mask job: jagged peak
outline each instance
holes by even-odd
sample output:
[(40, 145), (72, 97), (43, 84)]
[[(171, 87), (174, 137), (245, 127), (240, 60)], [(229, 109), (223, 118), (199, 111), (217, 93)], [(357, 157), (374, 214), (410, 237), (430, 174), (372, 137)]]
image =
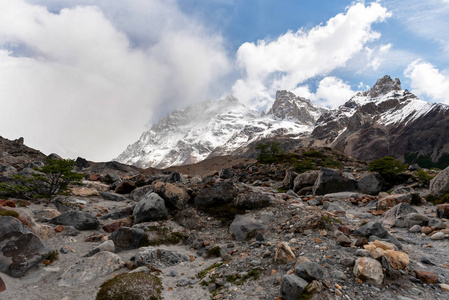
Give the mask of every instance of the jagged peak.
[(402, 89), (400, 80), (397, 78), (393, 80), (389, 75), (386, 75), (381, 78), (377, 80), (375, 84), (367, 93), (371, 98), (375, 98), (388, 93), (392, 91), (401, 91)]

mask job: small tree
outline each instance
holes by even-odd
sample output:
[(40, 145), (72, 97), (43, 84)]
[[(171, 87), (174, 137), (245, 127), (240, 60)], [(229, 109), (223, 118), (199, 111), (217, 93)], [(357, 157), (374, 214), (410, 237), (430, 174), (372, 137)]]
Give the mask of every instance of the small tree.
[(84, 176), (73, 171), (74, 164), (74, 160), (60, 160), (47, 158), (46, 163), (43, 167), (33, 169), (37, 171), (29, 176), (19, 175), (15, 175), (14, 179), (19, 183), (14, 185), (8, 185), (4, 184), (1, 186), (2, 190), (13, 194), (28, 193), (34, 198), (40, 198), (45, 197), (50, 198), (57, 194), (61, 194), (67, 191), (69, 184), (80, 185), (82, 177)]
[(368, 170), (373, 172), (377, 172), (383, 176), (386, 180), (390, 180), (394, 181), (398, 178), (398, 174), (407, 170), (407, 166), (400, 161), (396, 160), (392, 157), (385, 157), (380, 159), (371, 161), (368, 165)]
[(267, 143), (261, 143), (256, 146), (256, 150), (257, 149), (259, 153), (257, 157), (257, 160), (262, 163), (271, 163), (276, 161), (278, 156), (279, 156), (285, 153), (278, 142), (269, 142)]

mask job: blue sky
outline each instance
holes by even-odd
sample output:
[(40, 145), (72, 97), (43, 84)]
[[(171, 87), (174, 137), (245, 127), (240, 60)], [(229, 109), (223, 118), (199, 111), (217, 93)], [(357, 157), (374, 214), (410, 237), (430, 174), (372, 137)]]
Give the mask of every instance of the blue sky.
[(247, 106), (260, 110), (270, 107), (277, 89), (287, 89), (320, 105), (335, 107), (342, 104), (358, 91), (368, 89), (379, 78), (387, 74), (402, 81), (402, 86), (427, 101), (449, 103), (449, 0), (318, 1), (266, 0), (128, 0), (119, 1), (99, 0), (0, 0), (0, 108), (3, 115), (0, 119), (0, 135), (12, 139), (23, 136), (27, 144), (48, 153), (55, 152), (70, 158), (81, 156), (95, 160), (109, 160), (116, 156), (129, 144), (138, 139), (142, 132), (167, 113), (207, 99), (218, 99), (232, 93)]

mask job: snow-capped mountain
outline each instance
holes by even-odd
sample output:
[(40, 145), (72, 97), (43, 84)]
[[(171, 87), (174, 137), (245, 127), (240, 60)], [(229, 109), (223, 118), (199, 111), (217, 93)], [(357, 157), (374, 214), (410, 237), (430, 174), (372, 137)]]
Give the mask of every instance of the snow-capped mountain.
[[(175, 111), (163, 118), (148, 131), (143, 133), (139, 141), (129, 146), (116, 160), (120, 162), (144, 168), (148, 167), (165, 168), (170, 166), (194, 163), (210, 157), (229, 154), (241, 149), (258, 140), (271, 137), (286, 137), (298, 140), (298, 145), (317, 146), (329, 146), (356, 157), (367, 160), (388, 155), (398, 156), (413, 152), (422, 152), (430, 155), (436, 159), (449, 149), (449, 135), (439, 136), (433, 131), (446, 133), (449, 128), (449, 110), (447, 105), (430, 103), (421, 100), (407, 90), (402, 90), (399, 79), (392, 80), (389, 76), (383, 76), (369, 91), (358, 93), (337, 109), (330, 109), (317, 106), (307, 99), (299, 97), (288, 91), (277, 91), (274, 103), (268, 111), (261, 114), (244, 106), (233, 95), (218, 101), (209, 101), (192, 105), (181, 111)], [(429, 145), (418, 145), (421, 140)]]

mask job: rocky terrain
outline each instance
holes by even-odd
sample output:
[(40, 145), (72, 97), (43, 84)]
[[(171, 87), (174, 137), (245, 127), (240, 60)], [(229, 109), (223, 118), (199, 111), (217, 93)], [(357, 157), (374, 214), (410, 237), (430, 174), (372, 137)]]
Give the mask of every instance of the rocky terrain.
[(210, 101), (190, 106), (185, 110), (173, 112), (162, 119), (117, 157), (117, 161), (143, 168), (151, 167), (160, 168), (181, 165), (187, 165), (217, 156), (230, 155), (239, 156), (244, 155), (260, 141), (269, 138), (288, 140), (292, 150), (298, 147), (330, 147), (351, 156), (367, 161), (389, 155), (406, 160), (410, 163), (426, 161), (427, 167), (438, 167), (449, 166), (449, 136), (445, 133), (449, 128), (449, 106), (439, 103), (430, 103), (419, 99), (409, 91), (402, 89), (400, 80), (385, 76), (377, 81), (370, 90), (358, 93), (338, 108), (319, 107), (306, 98), (299, 97), (288, 91), (277, 91), (273, 106), (265, 112), (260, 113), (250, 110), (231, 95), (220, 101)]
[[(144, 170), (115, 162), (93, 163), (80, 158), (75, 161), (75, 171), (84, 174), (83, 185), (70, 187), (70, 194), (37, 200), (0, 196), (0, 299), (38, 299), (79, 300), (102, 299), (424, 299), (449, 299), (449, 204), (434, 205), (423, 197), (430, 193), (443, 202), (449, 192), (449, 168), (442, 171), (428, 171), (429, 176), (435, 176), (429, 183), (423, 182), (414, 165), (399, 176), (398, 182), (388, 181), (377, 173), (368, 172), (366, 163), (327, 148), (303, 149), (288, 154), (301, 162), (310, 160), (314, 170), (295, 172), (298, 168), (287, 161), (263, 164), (250, 159), (228, 157), (217, 157), (194, 165), (175, 167), (165, 170), (150, 169)], [(2, 139), (1, 182), (9, 182), (15, 174), (30, 174), (30, 167), (44, 165), (45, 157), (26, 150), (18, 161), (8, 151), (16, 150), (24, 144)]]

